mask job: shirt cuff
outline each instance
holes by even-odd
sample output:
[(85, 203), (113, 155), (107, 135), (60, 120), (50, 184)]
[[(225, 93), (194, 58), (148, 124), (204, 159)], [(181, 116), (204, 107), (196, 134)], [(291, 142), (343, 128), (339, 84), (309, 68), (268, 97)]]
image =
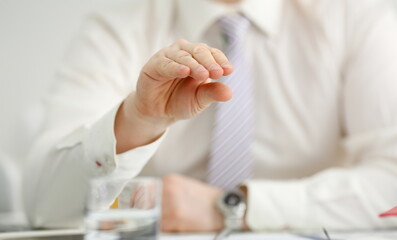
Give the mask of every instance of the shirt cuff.
[(158, 148), (163, 139), (166, 134), (164, 134), (157, 140), (147, 145), (136, 148), (120, 154), (116, 154), (116, 140), (114, 132), (114, 125), (116, 114), (120, 105), (118, 104), (100, 119), (91, 126), (85, 135), (83, 143), (86, 157), (86, 164), (94, 177), (109, 175), (113, 175), (122, 178), (131, 178), (137, 175), (152, 156)]
[(305, 193), (305, 187), (302, 181), (275, 181), (251, 180), (242, 185), (247, 187), (247, 205), (246, 222), (250, 229), (255, 231), (266, 230), (278, 230), (283, 229), (288, 231), (293, 225), (294, 229), (307, 227), (306, 221), (307, 219), (307, 196)]

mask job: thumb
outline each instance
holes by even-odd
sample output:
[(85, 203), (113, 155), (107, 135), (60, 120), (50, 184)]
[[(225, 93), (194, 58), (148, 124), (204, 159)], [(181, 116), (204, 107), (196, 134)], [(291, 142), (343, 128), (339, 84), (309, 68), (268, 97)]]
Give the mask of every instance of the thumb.
[(232, 92), (231, 88), (230, 88), (224, 84), (219, 82), (211, 82), (209, 83), (205, 83), (198, 87), (197, 96), (197, 100), (200, 105), (200, 106), (204, 108), (209, 106), (212, 103), (218, 101), (224, 102), (230, 100), (232, 97)]

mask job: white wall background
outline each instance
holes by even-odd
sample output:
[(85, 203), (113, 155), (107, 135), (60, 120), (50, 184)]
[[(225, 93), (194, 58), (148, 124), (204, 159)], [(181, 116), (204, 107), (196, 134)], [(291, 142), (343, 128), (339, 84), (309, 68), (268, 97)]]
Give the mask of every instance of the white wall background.
[[(31, 130), (37, 128), (37, 124), (42, 116), (39, 107), (39, 100), (46, 91), (54, 73), (68, 45), (78, 30), (84, 16), (88, 13), (106, 4), (129, 0), (0, 0), (0, 213), (6, 209), (21, 213), (22, 207), (20, 193), (20, 168), (24, 161), (28, 147), (33, 139)], [(0, 215), (0, 223), (12, 224), (12, 218)], [(4, 180), (4, 175), (11, 179), (10, 183)], [(19, 214), (14, 220), (21, 223)]]
[(15, 160), (20, 161), (24, 158), (24, 154), (30, 141), (30, 129), (37, 121), (40, 116), (35, 104), (45, 91), (61, 58), (73, 36), (77, 31), (84, 15), (96, 8), (116, 0), (0, 0), (0, 151), (12, 156)]

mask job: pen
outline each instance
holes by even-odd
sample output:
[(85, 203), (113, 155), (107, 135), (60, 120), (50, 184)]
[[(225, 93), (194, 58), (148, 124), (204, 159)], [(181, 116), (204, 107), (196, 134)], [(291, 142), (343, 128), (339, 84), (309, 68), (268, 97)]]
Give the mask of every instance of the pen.
[(326, 229), (324, 228), (323, 227), (323, 231), (324, 233), (326, 238), (315, 235), (298, 235), (300, 236), (308, 239), (317, 240), (331, 240), (331, 239)]
[(323, 227), (323, 231), (327, 238), (327, 240), (331, 240), (331, 239), (326, 229), (324, 228)]

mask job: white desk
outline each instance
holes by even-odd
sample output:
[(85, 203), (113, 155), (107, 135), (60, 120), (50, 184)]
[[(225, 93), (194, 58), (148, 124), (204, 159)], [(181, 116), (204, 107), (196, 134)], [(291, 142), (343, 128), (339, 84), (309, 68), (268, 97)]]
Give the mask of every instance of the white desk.
[[(307, 240), (312, 239), (321, 240), (321, 239), (326, 240), (326, 237), (320, 233), (315, 235), (311, 238), (310, 235), (297, 235), (289, 233), (237, 233), (231, 235), (227, 240)], [(397, 230), (394, 231), (375, 231), (361, 232), (339, 233), (334, 233), (330, 232), (330, 236), (332, 240), (397, 240)], [(74, 229), (72, 230), (57, 230), (35, 231), (22, 232), (4, 233), (0, 233), (0, 240), (16, 239), (20, 238), (39, 237), (63, 236), (63, 237), (83, 234), (83, 229)], [(162, 234), (159, 238), (159, 240), (213, 240), (215, 234)]]
[[(6, 240), (26, 238), (43, 237), (54, 237), (59, 236), (63, 237), (72, 236), (76, 235), (83, 234), (83, 230), (76, 229), (78, 230), (62, 230), (40, 231), (17, 232), (11, 233), (0, 233), (0, 240)], [(267, 233), (237, 233), (231, 235), (227, 240), (239, 240), (243, 239), (252, 240), (307, 240), (311, 238), (299, 237), (295, 235), (284, 233), (277, 233), (271, 234)], [(215, 235), (215, 234), (207, 233), (209, 234), (161, 234), (158, 240), (213, 240)]]

